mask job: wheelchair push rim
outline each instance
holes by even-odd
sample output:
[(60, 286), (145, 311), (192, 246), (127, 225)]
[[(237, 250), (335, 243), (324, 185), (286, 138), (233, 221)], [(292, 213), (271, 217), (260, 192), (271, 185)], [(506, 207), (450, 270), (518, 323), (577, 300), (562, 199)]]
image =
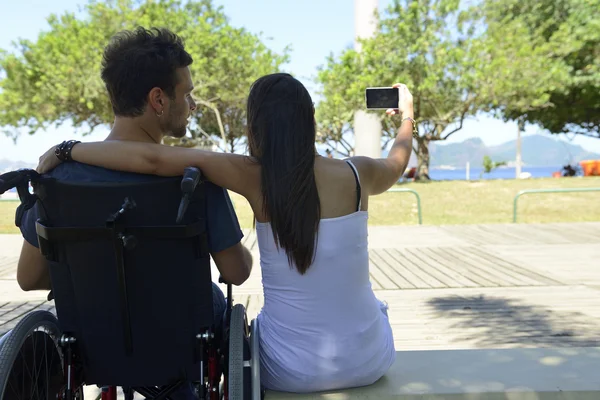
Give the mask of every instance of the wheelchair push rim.
[(64, 384), (63, 363), (61, 353), (57, 344), (59, 333), (58, 323), (56, 317), (48, 311), (34, 311), (23, 318), (7, 336), (0, 350), (0, 398), (7, 400), (20, 400), (24, 399), (37, 400), (56, 399)]
[(245, 338), (248, 337), (248, 326), (244, 306), (241, 304), (235, 304), (232, 310), (229, 329), (228, 368), (228, 372), (227, 383), (228, 387), (227, 394), (228, 400), (246, 400), (249, 396), (250, 377), (247, 370), (245, 361), (249, 359), (247, 344)]

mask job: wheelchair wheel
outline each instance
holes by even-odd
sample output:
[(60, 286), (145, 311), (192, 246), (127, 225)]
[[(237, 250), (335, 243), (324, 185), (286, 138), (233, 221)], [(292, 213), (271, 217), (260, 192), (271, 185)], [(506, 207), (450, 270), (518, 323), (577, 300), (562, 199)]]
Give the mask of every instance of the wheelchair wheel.
[(34, 311), (24, 317), (8, 335), (0, 349), (0, 398), (4, 400), (20, 400), (24, 399), (39, 400), (55, 400), (64, 383), (62, 356), (56, 343), (59, 337), (58, 321), (55, 316), (47, 311)]
[(252, 379), (251, 383), (252, 393), (251, 400), (262, 400), (263, 396), (263, 393), (260, 382), (260, 353), (259, 336), (259, 332), (258, 319), (251, 320), (250, 346), (251, 358), (251, 369)]
[(233, 308), (231, 314), (229, 330), (228, 378), (228, 396), (229, 400), (241, 400), (248, 399), (250, 395), (250, 388), (251, 380), (249, 368), (245, 368), (245, 361), (249, 359), (249, 351), (247, 338), (249, 333), (245, 310), (243, 304), (236, 304)]
[(6, 341), (10, 334), (10, 331), (0, 337), (0, 350), (3, 346), (3, 345)]

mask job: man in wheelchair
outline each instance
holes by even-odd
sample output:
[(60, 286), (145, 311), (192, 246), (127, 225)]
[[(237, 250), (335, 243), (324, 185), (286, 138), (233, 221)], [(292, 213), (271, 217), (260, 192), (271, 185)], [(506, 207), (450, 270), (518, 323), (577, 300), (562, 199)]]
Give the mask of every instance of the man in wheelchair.
[[(220, 328), (240, 331), (246, 337), (245, 309), (227, 308), (223, 293), (211, 280), (208, 255), (213, 259), (223, 280), (229, 284), (240, 285), (249, 277), (252, 265), (251, 253), (240, 243), (243, 235), (227, 191), (207, 181), (198, 182), (200, 171), (190, 169), (184, 180), (120, 172), (71, 162), (62, 165), (43, 178), (31, 171), (26, 179), (35, 187), (36, 205), (18, 214), (16, 220), (24, 238), (17, 271), (17, 281), (23, 290), (53, 290), (57, 309), (64, 373), (71, 386), (90, 382), (107, 387), (101, 398), (116, 399), (113, 386), (123, 386), (127, 398), (133, 398), (133, 389), (151, 398), (215, 398), (214, 393), (192, 390), (192, 381), (217, 379), (215, 367), (208, 362), (220, 349), (208, 346), (218, 336), (228, 336)], [(113, 39), (104, 52), (102, 74), (115, 114), (115, 121), (107, 140), (161, 142), (164, 136), (185, 137), (189, 115), (197, 107), (191, 95), (193, 87), (189, 69), (192, 59), (177, 36), (166, 30), (140, 30), (124, 32)], [(180, 328), (184, 330), (211, 328), (198, 334), (200, 347), (186, 343), (161, 343), (154, 329), (175, 340), (188, 340), (184, 333), (171, 334), (180, 326), (162, 326), (181, 322), (198, 312), (198, 319)], [(60, 390), (59, 398), (71, 399), (82, 395), (72, 387)], [(6, 388), (11, 378), (0, 373), (0, 393), (11, 399)], [(227, 309), (229, 314), (238, 314), (235, 329), (222, 320)], [(62, 143), (60, 157), (67, 157), (75, 140)], [(184, 353), (187, 348), (198, 349), (191, 359), (169, 353)], [(106, 296), (105, 306), (98, 308), (97, 296)], [(141, 354), (157, 348), (154, 358)], [(113, 265), (117, 268), (117, 273), (105, 271)], [(113, 355), (114, 364), (105, 358), (108, 353)], [(212, 301), (212, 310), (206, 310), (206, 303)], [(185, 381), (164, 381), (184, 377)], [(143, 326), (148, 333), (135, 331)], [(114, 328), (121, 333), (110, 336)], [(116, 321), (111, 327), (111, 314)], [(8, 339), (0, 351), (5, 351)]]

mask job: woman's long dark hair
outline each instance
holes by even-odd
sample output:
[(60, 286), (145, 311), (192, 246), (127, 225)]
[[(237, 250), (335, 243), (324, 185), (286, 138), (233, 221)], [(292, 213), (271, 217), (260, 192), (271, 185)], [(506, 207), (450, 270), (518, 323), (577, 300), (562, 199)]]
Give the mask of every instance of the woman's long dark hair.
[(262, 77), (253, 84), (249, 95), (247, 107), (248, 129), (248, 140), (250, 155), (256, 158), (261, 166), (261, 187), (263, 199), (263, 210), (269, 219), (276, 244), (285, 250), (290, 264), (294, 263), (299, 273), (304, 274), (312, 263), (314, 256), (321, 210), (314, 172), (316, 127), (312, 100), (306, 88), (289, 74), (278, 73)]

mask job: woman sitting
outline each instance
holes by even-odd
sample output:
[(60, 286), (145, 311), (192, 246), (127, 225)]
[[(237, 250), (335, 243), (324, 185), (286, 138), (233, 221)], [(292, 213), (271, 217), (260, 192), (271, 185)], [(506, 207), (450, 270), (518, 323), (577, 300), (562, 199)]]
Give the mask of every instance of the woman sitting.
[[(413, 115), (412, 97), (406, 86), (397, 84), (401, 99), (398, 110), (387, 110), (390, 115), (401, 113), (403, 121), (387, 158), (353, 157), (344, 161), (319, 156), (315, 150), (316, 129), (313, 104), (310, 95), (301, 83), (288, 74), (272, 74), (259, 79), (252, 85), (247, 104), (247, 130), (250, 156), (218, 153), (194, 149), (133, 142), (115, 142), (79, 143), (72, 148), (72, 160), (111, 169), (164, 176), (181, 176), (185, 167), (196, 166), (214, 183), (240, 194), (247, 199), (255, 216), (264, 294), (264, 306), (259, 315), (261, 371), (262, 384), (267, 389), (295, 392), (311, 392), (369, 385), (383, 376), (395, 360), (394, 342), (386, 306), (375, 297), (369, 280), (368, 229), (368, 197), (384, 192), (400, 179), (405, 169), (412, 149)], [(60, 163), (52, 149), (43, 157), (38, 169), (42, 174)], [(158, 119), (163, 114), (155, 109)]]

